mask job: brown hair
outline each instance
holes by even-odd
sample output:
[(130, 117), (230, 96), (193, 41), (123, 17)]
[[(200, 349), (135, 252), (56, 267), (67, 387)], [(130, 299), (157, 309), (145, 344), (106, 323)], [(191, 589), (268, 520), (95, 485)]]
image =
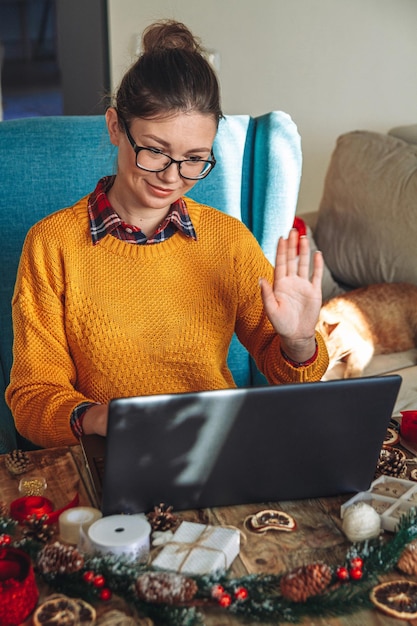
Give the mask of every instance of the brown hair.
[(192, 111), (213, 116), (217, 124), (223, 116), (220, 103), (220, 88), (215, 72), (205, 57), (199, 41), (184, 24), (170, 19), (152, 24), (143, 33), (142, 42), (143, 52), (123, 77), (115, 97), (115, 106), (121, 118), (128, 122), (134, 117), (152, 118), (164, 113), (179, 111)]

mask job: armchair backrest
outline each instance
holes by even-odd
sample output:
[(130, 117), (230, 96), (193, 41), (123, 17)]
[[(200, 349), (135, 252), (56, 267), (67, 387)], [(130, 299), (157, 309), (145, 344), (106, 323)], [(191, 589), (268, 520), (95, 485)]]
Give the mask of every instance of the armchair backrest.
[[(0, 454), (25, 445), (15, 431), (13, 418), (4, 400), (4, 392), (8, 383), (12, 360), (12, 341), (11, 300), (23, 241), (30, 227), (49, 213), (69, 205), (93, 190), (100, 176), (115, 173), (117, 150), (110, 144), (103, 116), (63, 116), (59, 117), (32, 118), (0, 123), (0, 365)], [(288, 232), (294, 219), (301, 172), (301, 158), (300, 139), (295, 125), (286, 113), (274, 112), (257, 118), (246, 116), (227, 116), (220, 124), (214, 147), (217, 164), (211, 175), (197, 184), (190, 194), (195, 199), (215, 207), (240, 219), (254, 232), (268, 257), (273, 262), (276, 243), (279, 236)], [(229, 355), (229, 363), (238, 386), (248, 386), (260, 381), (247, 353), (235, 337)]]

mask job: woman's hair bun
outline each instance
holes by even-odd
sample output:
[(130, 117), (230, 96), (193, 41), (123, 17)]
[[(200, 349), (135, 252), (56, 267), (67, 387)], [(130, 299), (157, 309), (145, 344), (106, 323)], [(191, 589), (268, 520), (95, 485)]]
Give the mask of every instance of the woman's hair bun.
[(120, 119), (128, 123), (134, 118), (150, 119), (175, 112), (197, 112), (203, 115), (211, 115), (217, 124), (223, 116), (221, 109), (219, 81), (213, 68), (207, 59), (207, 54), (200, 42), (183, 23), (172, 20), (164, 20), (151, 24), (144, 32), (142, 38), (142, 50), (137, 59), (125, 74), (116, 93), (114, 103)]
[(180, 49), (198, 53), (202, 53), (202, 48), (200, 42), (183, 23), (173, 20), (164, 20), (152, 24), (143, 32), (142, 43), (143, 53), (150, 53), (159, 50), (176, 49)]

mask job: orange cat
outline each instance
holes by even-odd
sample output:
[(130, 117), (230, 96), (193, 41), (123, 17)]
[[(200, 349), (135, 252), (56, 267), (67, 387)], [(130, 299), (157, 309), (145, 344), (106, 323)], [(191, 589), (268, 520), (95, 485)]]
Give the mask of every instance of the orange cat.
[(417, 346), (417, 285), (405, 283), (381, 283), (359, 288), (333, 298), (322, 306), (317, 327), (324, 339), (329, 353), (331, 367), (338, 361), (346, 362), (344, 377), (348, 378), (361, 376), (374, 354), (384, 354), (408, 350)]

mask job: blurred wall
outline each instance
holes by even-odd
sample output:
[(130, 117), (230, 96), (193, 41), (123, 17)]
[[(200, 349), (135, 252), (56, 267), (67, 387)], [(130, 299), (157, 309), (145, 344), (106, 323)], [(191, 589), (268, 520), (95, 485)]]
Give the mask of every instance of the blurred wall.
[(220, 66), (219, 75), (222, 87), (224, 111), (229, 114), (246, 113), (257, 115), (276, 109), (287, 111), (297, 124), (302, 137), (304, 162), (298, 209), (300, 213), (317, 209), (321, 196), (324, 177), (337, 136), (350, 130), (363, 129), (385, 132), (393, 126), (417, 123), (417, 0), (256, 0), (118, 0), (108, 0), (111, 83), (114, 87), (133, 58), (137, 46), (138, 36), (147, 25), (156, 19), (173, 18), (184, 21), (202, 40), (205, 46), (219, 53)]

